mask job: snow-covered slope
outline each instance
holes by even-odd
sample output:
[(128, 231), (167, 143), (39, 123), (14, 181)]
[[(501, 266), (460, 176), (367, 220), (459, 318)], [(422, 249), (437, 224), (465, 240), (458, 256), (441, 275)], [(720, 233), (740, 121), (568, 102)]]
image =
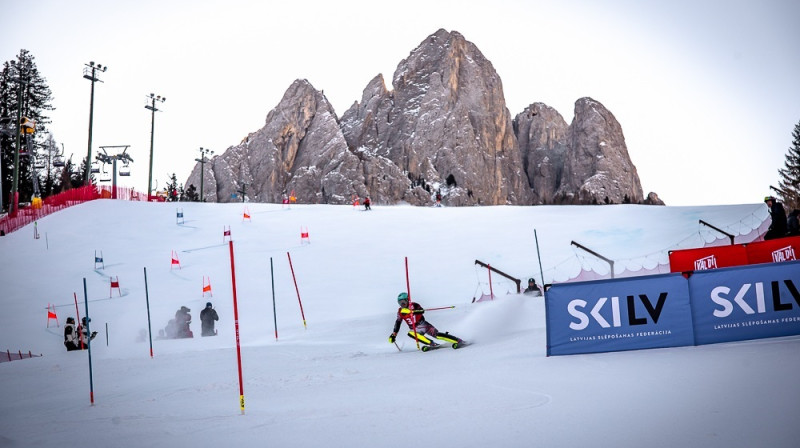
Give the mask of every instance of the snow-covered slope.
[[(573, 255), (572, 239), (615, 259), (657, 252), (699, 232), (698, 218), (725, 227), (752, 215), (763, 216), (763, 204), (707, 207), (501, 207), (457, 208), (375, 207), (370, 213), (339, 206), (246, 204), (252, 220), (242, 222), (243, 204), (153, 204), (98, 200), (43, 218), (37, 225), (42, 238), (34, 241), (30, 226), (0, 239), (0, 349), (31, 351), (44, 356), (0, 364), (0, 446), (51, 446), (74, 442), (89, 446), (337, 446), (405, 447), (420, 443), (444, 447), (520, 446), (793, 447), (800, 438), (800, 428), (793, 423), (800, 408), (800, 389), (793, 377), (800, 367), (800, 338), (794, 337), (711, 346), (546, 358), (544, 301), (513, 293), (513, 283), (492, 276), (497, 301), (471, 304), (474, 296), (489, 292), (487, 271), (474, 266), (476, 258), (520, 278), (539, 275), (533, 229), (537, 232), (546, 282), (561, 274), (554, 267)], [(416, 351), (412, 339), (400, 337), (401, 352), (387, 340), (394, 321), (397, 294), (406, 289), (406, 256), (412, 298), (429, 308), (452, 305), (456, 308), (425, 313), (437, 327), (476, 343), (461, 350)], [(60, 323), (75, 313), (74, 292), (84, 316), (84, 278), (93, 330), (100, 331), (92, 346), (94, 405), (90, 405), (88, 353), (64, 351), (61, 328), (47, 325), (46, 305), (55, 303)], [(162, 328), (182, 304), (192, 309), (194, 339), (153, 341), (154, 357), (150, 359), (148, 342), (137, 340), (148, 326), (144, 274), (146, 268), (152, 331)], [(233, 237), (246, 412), (240, 412), (229, 246), (223, 243), (223, 227), (230, 225)], [(209, 299), (220, 313), (217, 338), (199, 338), (199, 311)], [(308, 327), (304, 328), (287, 254), (291, 257)], [(203, 275), (211, 278), (213, 298), (201, 296)], [(109, 296), (109, 276), (118, 277), (122, 290)], [(94, 251), (102, 251), (105, 266), (94, 269)], [(176, 251), (182, 267), (170, 268), (171, 251)], [(186, 223), (176, 226), (176, 208), (182, 209)], [(310, 244), (301, 242), (300, 231), (308, 228)], [(270, 272), (274, 272), (275, 315)]]

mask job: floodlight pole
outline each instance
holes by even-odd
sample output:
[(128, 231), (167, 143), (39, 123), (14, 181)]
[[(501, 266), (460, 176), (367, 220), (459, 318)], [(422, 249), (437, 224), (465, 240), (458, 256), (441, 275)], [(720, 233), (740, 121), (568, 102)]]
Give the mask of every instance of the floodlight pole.
[(204, 164), (209, 161), (205, 156), (207, 154), (213, 155), (215, 152), (207, 148), (200, 147), (201, 158), (195, 160), (201, 164), (201, 174), (200, 197), (200, 202), (205, 202), (204, 191), (203, 187), (204, 183), (203, 184), (204, 176)]
[(90, 111), (88, 139), (88, 146), (86, 162), (86, 170), (84, 182), (84, 185), (89, 185), (91, 177), (91, 164), (92, 142), (93, 120), (94, 87), (96, 82), (104, 82), (98, 78), (97, 71), (103, 72), (107, 71), (107, 67), (100, 64), (95, 64), (92, 60), (89, 64), (85, 64), (84, 73), (83, 77), (91, 81)]
[(151, 133), (150, 152), (147, 197), (149, 202), (151, 199), (152, 177), (153, 165), (154, 132), (154, 116), (156, 111), (160, 111), (156, 107), (156, 102), (165, 102), (165, 97), (151, 93), (150, 93), (149, 97), (152, 103), (145, 105), (145, 108), (151, 111)]

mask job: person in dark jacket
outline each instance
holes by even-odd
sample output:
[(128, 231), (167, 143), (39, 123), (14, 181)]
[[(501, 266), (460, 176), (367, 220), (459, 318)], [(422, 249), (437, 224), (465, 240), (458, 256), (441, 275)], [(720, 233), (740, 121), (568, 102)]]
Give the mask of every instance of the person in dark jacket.
[(789, 215), (787, 219), (787, 236), (796, 236), (800, 235), (800, 209), (794, 209)]
[(399, 293), (397, 300), (400, 307), (398, 310), (395, 324), (392, 332), (389, 338), (390, 343), (394, 343), (402, 322), (405, 321), (410, 330), (408, 336), (419, 341), (426, 346), (435, 347), (440, 345), (433, 341), (430, 337), (438, 339), (446, 342), (452, 344), (453, 348), (457, 348), (462, 345), (466, 345), (465, 341), (447, 332), (441, 333), (423, 317), (425, 311), (423, 307), (417, 303), (410, 303), (407, 292)]
[(772, 196), (766, 196), (764, 201), (770, 210), (771, 224), (767, 232), (764, 236), (764, 240), (767, 240), (779, 238), (786, 236), (787, 230), (787, 219), (785, 211), (782, 204), (776, 200), (776, 198)]
[(528, 282), (528, 286), (524, 291), (523, 293), (526, 294), (536, 296), (541, 296), (542, 294), (537, 284), (536, 283), (534, 278), (529, 278)]
[(66, 324), (64, 328), (64, 344), (67, 350), (67, 351), (80, 350), (80, 342), (75, 323), (75, 319), (72, 317), (67, 317)]
[(211, 302), (207, 302), (206, 307), (202, 310), (200, 314), (201, 326), (201, 336), (212, 336), (216, 335), (215, 326), (215, 321), (218, 321), (219, 319), (217, 312), (213, 308)]

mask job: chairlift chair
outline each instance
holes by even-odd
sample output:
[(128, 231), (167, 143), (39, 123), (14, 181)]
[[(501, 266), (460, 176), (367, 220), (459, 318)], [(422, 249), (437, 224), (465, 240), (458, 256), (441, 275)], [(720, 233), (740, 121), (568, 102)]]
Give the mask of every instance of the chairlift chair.
[(63, 156), (55, 156), (53, 161), (52, 163), (54, 167), (63, 167), (65, 166), (65, 162)]
[(128, 164), (126, 163), (120, 168), (119, 173), (119, 175), (122, 176), (130, 176), (130, 169)]
[(107, 172), (105, 169), (105, 163), (103, 166), (104, 169), (103, 170), (100, 178), (100, 182), (107, 182), (111, 181), (111, 173)]
[(96, 162), (92, 162), (91, 165), (91, 173), (98, 173), (100, 172), (100, 168), (98, 163)]

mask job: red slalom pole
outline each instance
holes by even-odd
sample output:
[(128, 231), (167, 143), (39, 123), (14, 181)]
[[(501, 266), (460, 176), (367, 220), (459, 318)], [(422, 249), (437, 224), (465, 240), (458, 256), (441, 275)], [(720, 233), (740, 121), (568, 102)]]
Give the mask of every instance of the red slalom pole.
[[(407, 288), (409, 304), (409, 309), (412, 303), (410, 290), (410, 286), (408, 264), (408, 260), (405, 256), (405, 268), (406, 274)], [(416, 317), (414, 317), (412, 311), (412, 326), (417, 349), (420, 350), (420, 347), (416, 329)]]
[(235, 268), (233, 242), (229, 241), (231, 268), (231, 272), (233, 296), (235, 331), (236, 345), (237, 353), (238, 371), (239, 387), (240, 395), (239, 399), (241, 412), (243, 416), (245, 412), (245, 405), (243, 389), (242, 368), (239, 325), (238, 314), (238, 309), (235, 276)]
[(304, 328), (307, 329), (306, 321), (301, 300), (298, 286), (293, 268), (291, 257), (289, 252), (287, 252), (287, 256), (289, 261), (291, 271), (294, 283), (296, 290), (302, 318), (303, 322)]
[(76, 326), (81, 350), (83, 350), (83, 339), (81, 336), (81, 322), (79, 314), (79, 310), (77, 300), (77, 296), (75, 292), (73, 294), (75, 303), (76, 313)]

